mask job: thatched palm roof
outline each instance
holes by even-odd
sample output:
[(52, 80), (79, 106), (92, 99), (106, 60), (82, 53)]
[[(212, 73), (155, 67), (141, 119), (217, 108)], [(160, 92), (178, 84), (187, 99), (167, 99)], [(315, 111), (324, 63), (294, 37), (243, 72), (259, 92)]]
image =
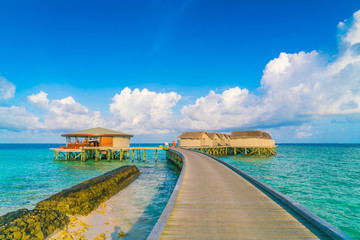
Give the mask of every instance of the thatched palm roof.
[(98, 127), (97, 128), (93, 128), (85, 130), (78, 131), (69, 133), (61, 134), (61, 136), (70, 137), (76, 136), (77, 137), (97, 136), (105, 136), (109, 137), (114, 136), (118, 136), (133, 137), (133, 135), (125, 133), (112, 130)]
[(219, 133), (218, 134), (221, 139), (230, 139), (230, 135), (229, 134)]
[(204, 131), (200, 131), (198, 132), (184, 132), (179, 136), (177, 137), (183, 139), (189, 139), (187, 138), (194, 139), (198, 139), (203, 138), (204, 135), (210, 136)]
[(271, 135), (269, 133), (258, 130), (256, 131), (232, 131), (231, 136), (229, 137), (234, 138), (256, 138), (271, 139)]
[(218, 133), (218, 134), (220, 138), (221, 139), (222, 139), (226, 138), (225, 134), (221, 133)]
[(218, 133), (211, 133), (207, 132), (208, 136), (212, 139), (216, 138), (214, 137), (217, 136), (220, 138), (220, 137)]

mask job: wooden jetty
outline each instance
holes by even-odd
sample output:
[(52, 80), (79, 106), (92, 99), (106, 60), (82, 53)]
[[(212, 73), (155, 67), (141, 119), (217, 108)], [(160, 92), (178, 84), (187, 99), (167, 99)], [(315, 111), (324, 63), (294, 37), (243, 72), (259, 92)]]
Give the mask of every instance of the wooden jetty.
[(66, 161), (86, 161), (92, 159), (96, 161), (100, 161), (104, 159), (108, 161), (116, 159), (122, 160), (131, 158), (133, 163), (135, 158), (142, 159), (145, 163), (146, 159), (146, 151), (155, 151), (155, 162), (157, 162), (157, 150), (166, 150), (169, 148), (159, 147), (130, 147), (126, 148), (106, 147), (82, 147), (78, 149), (51, 148), (49, 149), (54, 151), (54, 160), (61, 161), (61, 160)]
[(198, 152), (177, 148), (167, 153), (168, 158), (182, 168), (178, 181), (166, 207), (149, 236), (148, 239), (352, 239), (341, 231), (313, 214), (292, 200), (240, 170), (214, 157)]
[(219, 156), (240, 155), (247, 156), (254, 155), (271, 156), (276, 154), (277, 150), (277, 145), (273, 145), (275, 146), (243, 146), (239, 147), (225, 146), (213, 146), (191, 147), (185, 147), (183, 148), (201, 152), (215, 156)]

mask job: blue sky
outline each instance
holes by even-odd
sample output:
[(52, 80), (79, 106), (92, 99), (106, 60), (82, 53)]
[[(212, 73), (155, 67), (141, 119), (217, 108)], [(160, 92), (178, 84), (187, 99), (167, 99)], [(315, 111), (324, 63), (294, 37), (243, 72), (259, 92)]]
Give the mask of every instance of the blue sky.
[(278, 142), (360, 142), (360, 113), (357, 87), (359, 83), (359, 36), (358, 1), (233, 1), (47, 1), (27, 1), (5, 0), (0, 3), (0, 142), (61, 142), (60, 133), (99, 125), (136, 134), (135, 141), (164, 141), (172, 138), (175, 127), (178, 131), (199, 130), (230, 131), (236, 129), (263, 129), (271, 132)]

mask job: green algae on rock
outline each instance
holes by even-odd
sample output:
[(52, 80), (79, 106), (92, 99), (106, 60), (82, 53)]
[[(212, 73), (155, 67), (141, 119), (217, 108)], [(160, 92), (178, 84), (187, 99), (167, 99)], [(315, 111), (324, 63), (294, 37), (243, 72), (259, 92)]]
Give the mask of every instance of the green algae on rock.
[(123, 189), (132, 181), (137, 178), (140, 173), (137, 167), (128, 165), (115, 169), (97, 177), (88, 180), (84, 182), (62, 191), (38, 203), (35, 209), (49, 209), (57, 211), (64, 214), (77, 215), (81, 215), (85, 216), (98, 207), (102, 203), (118, 192)]
[(68, 217), (65, 215), (53, 210), (43, 209), (35, 209), (33, 210), (21, 209), (16, 211), (8, 213), (0, 217), (0, 239), (37, 239), (35, 240), (45, 239), (45, 237), (67, 224), (69, 221)]

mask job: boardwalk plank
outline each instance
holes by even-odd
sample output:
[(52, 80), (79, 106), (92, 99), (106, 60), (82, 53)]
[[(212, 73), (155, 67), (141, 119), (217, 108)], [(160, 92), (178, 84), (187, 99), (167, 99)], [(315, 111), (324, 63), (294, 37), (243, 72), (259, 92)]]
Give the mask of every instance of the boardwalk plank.
[(202, 154), (187, 150), (179, 149), (186, 159), (186, 167), (182, 184), (176, 201), (173, 209), (162, 233), (160, 239), (329, 239), (326, 236), (306, 220), (294, 213), (290, 214), (287, 209), (285, 209), (265, 194), (242, 177), (231, 170), (222, 164)]

